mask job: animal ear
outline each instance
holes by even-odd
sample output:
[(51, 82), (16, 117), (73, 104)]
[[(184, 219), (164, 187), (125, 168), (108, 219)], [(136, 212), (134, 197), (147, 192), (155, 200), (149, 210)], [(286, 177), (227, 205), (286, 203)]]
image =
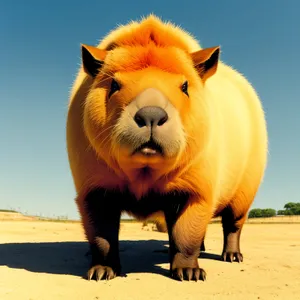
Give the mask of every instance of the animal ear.
[(83, 67), (85, 72), (90, 76), (94, 78), (95, 78), (103, 64), (107, 53), (107, 51), (95, 47), (82, 44), (81, 47), (81, 52)]
[(217, 47), (213, 47), (200, 50), (191, 54), (192, 59), (194, 63), (194, 65), (203, 81), (204, 82), (210, 77), (215, 74), (215, 73), (217, 69), (219, 58), (220, 48), (218, 45)]

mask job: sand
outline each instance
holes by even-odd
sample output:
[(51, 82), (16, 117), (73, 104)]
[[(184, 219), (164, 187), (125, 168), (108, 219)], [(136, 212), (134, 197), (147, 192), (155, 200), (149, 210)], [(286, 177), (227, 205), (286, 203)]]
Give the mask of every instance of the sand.
[(103, 299), (107, 300), (114, 299), (122, 300), (133, 299), (145, 300), (150, 299), (170, 299), (174, 300), (197, 299), (300, 299), (300, 224), (246, 224), (242, 233), (241, 248), (244, 258), (244, 263), (227, 263), (219, 260), (222, 247), (222, 230), (220, 224), (209, 224), (206, 241), (206, 252), (199, 260), (201, 267), (207, 271), (207, 281), (194, 282), (179, 282), (168, 278), (168, 256), (165, 252), (168, 245), (166, 233), (142, 230), (142, 223), (126, 223), (122, 224), (120, 235), (121, 258), (124, 276), (116, 278), (110, 281), (87, 281), (84, 277), (88, 267), (90, 257), (85, 255), (88, 249), (80, 223), (70, 223), (38, 221), (2, 220), (0, 224), (0, 299), (19, 299), (23, 300), (46, 299)]

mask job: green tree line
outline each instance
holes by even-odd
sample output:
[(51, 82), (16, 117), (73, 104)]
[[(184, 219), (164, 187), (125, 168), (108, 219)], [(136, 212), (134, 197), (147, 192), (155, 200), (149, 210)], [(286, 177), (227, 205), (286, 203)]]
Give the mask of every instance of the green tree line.
[(299, 203), (289, 202), (284, 205), (284, 209), (282, 210), (278, 210), (276, 213), (276, 210), (271, 208), (262, 209), (258, 208), (253, 209), (249, 211), (249, 213), (248, 217), (251, 218), (260, 218), (273, 217), (277, 215), (300, 215), (300, 201)]

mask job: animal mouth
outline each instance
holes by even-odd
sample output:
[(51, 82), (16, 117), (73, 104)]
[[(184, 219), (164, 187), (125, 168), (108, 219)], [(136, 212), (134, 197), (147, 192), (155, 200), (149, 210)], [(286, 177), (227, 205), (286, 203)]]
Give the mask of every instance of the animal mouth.
[(146, 156), (161, 155), (163, 155), (163, 150), (161, 146), (157, 143), (151, 139), (151, 140), (145, 143), (144, 143), (140, 146), (134, 150), (133, 154), (140, 153)]

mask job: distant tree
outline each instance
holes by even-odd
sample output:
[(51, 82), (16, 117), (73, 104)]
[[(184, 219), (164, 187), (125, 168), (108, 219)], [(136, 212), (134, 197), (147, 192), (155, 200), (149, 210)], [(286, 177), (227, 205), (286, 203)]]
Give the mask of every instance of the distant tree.
[(276, 210), (269, 208), (264, 209), (256, 208), (254, 209), (250, 210), (248, 217), (251, 218), (264, 218), (276, 216)]
[(17, 213), (18, 211), (11, 209), (0, 209), (0, 212), (6, 212), (13, 213)]
[(257, 208), (250, 210), (248, 217), (251, 218), (258, 218), (262, 217), (262, 210), (260, 208)]
[(284, 208), (288, 210), (292, 210), (298, 207), (300, 207), (300, 203), (289, 202), (285, 204), (284, 207)]
[(289, 202), (284, 205), (284, 210), (278, 210), (277, 215), (300, 215), (300, 203)]
[(271, 208), (265, 208), (267, 209), (262, 209), (262, 217), (272, 217), (276, 216), (276, 210)]
[(288, 209), (286, 210), (285, 211), (285, 215), (295, 215), (295, 212), (294, 214), (293, 210)]

